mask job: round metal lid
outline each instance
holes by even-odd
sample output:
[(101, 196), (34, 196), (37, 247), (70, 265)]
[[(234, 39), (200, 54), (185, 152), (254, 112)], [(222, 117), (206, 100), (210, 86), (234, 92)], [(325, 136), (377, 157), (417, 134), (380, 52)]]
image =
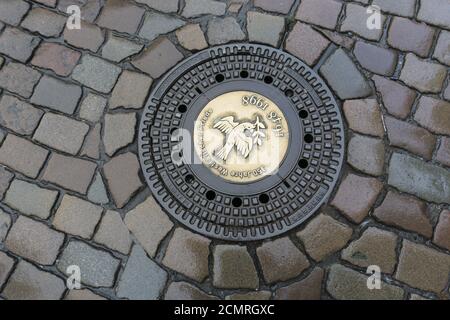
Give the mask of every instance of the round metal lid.
[(139, 132), (139, 156), (145, 179), (158, 203), (174, 218), (190, 229), (210, 237), (235, 241), (258, 240), (278, 235), (299, 225), (315, 212), (328, 198), (337, 181), (344, 157), (344, 130), (340, 110), (328, 87), (312, 69), (288, 53), (262, 45), (234, 44), (206, 49), (181, 62), (162, 79), (151, 93), (142, 116)]

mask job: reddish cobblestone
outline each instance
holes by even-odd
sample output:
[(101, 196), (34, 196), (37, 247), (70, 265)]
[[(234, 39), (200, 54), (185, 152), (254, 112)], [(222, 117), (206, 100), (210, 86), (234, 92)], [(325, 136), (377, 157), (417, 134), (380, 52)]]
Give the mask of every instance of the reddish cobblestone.
[(124, 2), (120, 0), (109, 0), (104, 7), (97, 21), (99, 26), (114, 30), (121, 32), (132, 34), (136, 32), (143, 16), (145, 10), (128, 2)]
[(308, 23), (314, 24), (326, 28), (333, 30), (337, 24), (339, 15), (342, 9), (342, 3), (334, 0), (305, 0), (300, 3), (296, 15), (296, 19)]
[(49, 69), (53, 70), (56, 74), (63, 76), (68, 76), (71, 72), (77, 63), (81, 55), (79, 52), (70, 49), (64, 46), (52, 43), (43, 43), (37, 50), (31, 62), (34, 65), (42, 68)]

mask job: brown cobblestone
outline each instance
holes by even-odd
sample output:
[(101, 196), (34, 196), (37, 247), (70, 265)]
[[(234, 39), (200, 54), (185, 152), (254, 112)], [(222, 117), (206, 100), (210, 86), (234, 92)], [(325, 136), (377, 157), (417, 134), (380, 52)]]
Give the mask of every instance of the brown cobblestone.
[(319, 300), (321, 296), (321, 290), (322, 282), (324, 274), (324, 270), (318, 267), (316, 267), (306, 278), (300, 281), (294, 283), (285, 287), (282, 287), (276, 290), (274, 297), (275, 300)]
[(382, 120), (382, 116), (380, 108), (376, 100), (374, 99), (364, 99), (362, 100), (349, 100), (345, 101), (343, 106), (345, 117), (348, 122), (351, 129), (359, 133), (371, 135), (379, 137), (383, 137), (384, 131)]
[(105, 245), (107, 247), (122, 253), (126, 255), (130, 252), (132, 241), (127, 227), (124, 223), (119, 213), (117, 212), (108, 210), (103, 217), (94, 238), (95, 242)]
[(199, 24), (189, 24), (177, 30), (176, 33), (177, 38), (181, 45), (188, 50), (198, 50), (205, 49), (208, 45), (205, 38), (203, 31), (201, 29)]
[(99, 159), (100, 157), (101, 132), (101, 124), (97, 123), (91, 130), (86, 137), (84, 145), (80, 152), (81, 156), (86, 156), (93, 159)]
[(417, 110), (414, 116), (414, 118), (418, 123), (432, 132), (440, 134), (450, 135), (450, 103), (430, 97), (422, 96), (419, 102)]
[(359, 41), (355, 44), (354, 53), (357, 59), (363, 68), (374, 73), (391, 76), (394, 72), (397, 61), (397, 54), (395, 51), (387, 49), (367, 43)]
[(37, 126), (44, 112), (40, 110), (27, 103), (20, 100), (12, 96), (4, 94), (0, 101), (0, 125), (10, 129), (19, 134), (25, 135), (29, 135), (33, 133)]
[(271, 296), (271, 292), (267, 291), (258, 291), (258, 292), (238, 293), (233, 294), (225, 297), (225, 300), (249, 300), (247, 301), (254, 300), (269, 300)]
[(342, 9), (342, 3), (334, 0), (305, 0), (301, 2), (296, 14), (296, 19), (308, 23), (314, 24), (332, 30), (336, 27), (339, 15)]
[(2, 166), (0, 166), (0, 199), (3, 199), (3, 197), (6, 191), (9, 187), (10, 183), (12, 180), (14, 176), (13, 173), (12, 173), (4, 167)]
[(186, 282), (178, 281), (180, 282), (172, 282), (169, 286), (165, 295), (164, 299), (167, 300), (217, 300), (217, 298), (204, 292), (190, 284)]
[(21, 24), (22, 27), (29, 30), (33, 32), (37, 32), (42, 35), (46, 37), (56, 37), (60, 35), (63, 29), (66, 22), (66, 18), (49, 10), (37, 7), (31, 10)]
[(63, 36), (65, 42), (76, 47), (89, 50), (96, 53), (104, 41), (104, 34), (102, 30), (98, 26), (82, 21), (81, 24), (81, 29), (74, 29), (70, 30), (67, 28), (65, 28)]
[(11, 0), (7, 1), (0, 1), (0, 20), (9, 24), (17, 26), (28, 11), (30, 7), (28, 3), (22, 0)]
[(133, 109), (140, 109), (143, 105), (148, 92), (150, 87), (153, 82), (151, 78), (139, 73), (129, 71), (125, 70), (120, 76), (116, 85), (112, 93), (109, 103), (109, 108), (113, 109), (121, 107)]
[(424, 93), (430, 92), (432, 93), (436, 93), (441, 91), (447, 72), (446, 68), (439, 64), (429, 62), (421, 59), (412, 54), (407, 54), (404, 66), (401, 72), (400, 79), (410, 86)]
[(128, 2), (124, 2), (120, 0), (109, 0), (104, 7), (101, 14), (97, 20), (99, 26), (125, 33), (133, 34), (136, 32), (145, 10)]
[(445, 165), (450, 167), (450, 138), (446, 137), (442, 137), (441, 140), (439, 148), (436, 155), (436, 160), (440, 162)]
[(350, 31), (366, 39), (370, 40), (379, 41), (382, 35), (383, 28), (386, 18), (383, 14), (380, 15), (381, 21), (381, 29), (374, 29), (370, 30), (367, 26), (367, 20), (369, 16), (366, 11), (366, 7), (357, 4), (351, 3), (346, 4), (346, 14), (345, 18), (342, 23), (340, 31), (343, 32)]
[(44, 43), (39, 46), (30, 64), (43, 68), (53, 70), (57, 74), (63, 76), (68, 76), (71, 72), (77, 63), (81, 55), (80, 53), (64, 46), (58, 44), (52, 43)]
[(440, 217), (437, 225), (436, 226), (434, 235), (433, 240), (434, 243), (439, 246), (448, 250), (450, 250), (450, 210), (443, 210), (440, 215)]
[(37, 47), (40, 41), (39, 38), (33, 36), (20, 30), (15, 28), (7, 27), (3, 32), (0, 37), (0, 53), (6, 54), (6, 55), (19, 61), (25, 63), (31, 56), (35, 47)]
[(25, 98), (29, 98), (33, 92), (33, 89), (41, 77), (41, 74), (37, 71), (24, 65), (17, 63), (10, 62), (9, 64), (3, 67), (0, 71), (0, 87), (17, 94)]
[(380, 176), (383, 172), (385, 153), (384, 145), (382, 140), (355, 134), (351, 138), (348, 145), (348, 163), (358, 170), (370, 175)]
[(450, 32), (448, 31), (441, 31), (438, 40), (433, 56), (441, 62), (449, 66), (450, 66)]
[(283, 14), (287, 14), (293, 5), (295, 1), (293, 0), (280, 0), (276, 1), (270, 0), (255, 0), (255, 6), (261, 8), (266, 11), (270, 11), (277, 12)]

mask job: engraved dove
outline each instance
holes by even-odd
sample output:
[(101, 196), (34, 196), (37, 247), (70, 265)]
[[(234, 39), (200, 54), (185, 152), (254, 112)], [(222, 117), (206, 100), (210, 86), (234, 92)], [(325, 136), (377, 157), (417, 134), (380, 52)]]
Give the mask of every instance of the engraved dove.
[[(258, 130), (265, 127), (260, 123), (258, 117), (256, 123), (244, 122), (243, 123), (235, 122), (233, 116), (229, 116), (221, 119), (215, 124), (213, 128), (216, 128), (226, 135), (226, 143), (222, 148), (216, 151), (216, 156), (225, 161), (235, 146), (238, 152), (245, 158), (247, 158), (252, 150), (255, 142), (259, 145), (261, 145), (261, 141), (257, 134), (256, 136), (254, 130), (256, 126)], [(264, 135), (261, 131), (259, 135), (264, 137)], [(250, 135), (247, 134), (246, 130), (250, 131)], [(258, 139), (254, 138), (258, 137)]]

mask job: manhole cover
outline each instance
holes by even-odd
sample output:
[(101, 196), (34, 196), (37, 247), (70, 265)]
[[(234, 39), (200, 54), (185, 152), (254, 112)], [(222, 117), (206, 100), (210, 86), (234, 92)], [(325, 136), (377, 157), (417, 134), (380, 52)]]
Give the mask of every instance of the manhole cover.
[(261, 45), (235, 44), (207, 49), (192, 56), (178, 65), (161, 80), (150, 96), (143, 114), (139, 131), (139, 155), (145, 178), (155, 198), (168, 213), (187, 227), (210, 237), (239, 241), (258, 240), (278, 235), (302, 223), (326, 201), (337, 180), (344, 156), (344, 131), (340, 111), (329, 89), (320, 77), (306, 65), (294, 57), (282, 51)]

